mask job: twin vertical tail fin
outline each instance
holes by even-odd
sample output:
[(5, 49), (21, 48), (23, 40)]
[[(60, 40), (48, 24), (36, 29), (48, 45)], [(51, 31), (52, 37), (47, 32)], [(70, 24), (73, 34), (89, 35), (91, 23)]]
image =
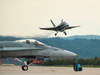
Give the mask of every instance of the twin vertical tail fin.
[(55, 25), (52, 20), (50, 20), (54, 27), (55, 27)]
[(63, 23), (63, 19), (62, 18), (61, 23)]
[[(52, 20), (50, 20), (54, 27), (55, 27), (55, 25)], [(63, 23), (63, 19), (62, 18), (61, 23)]]

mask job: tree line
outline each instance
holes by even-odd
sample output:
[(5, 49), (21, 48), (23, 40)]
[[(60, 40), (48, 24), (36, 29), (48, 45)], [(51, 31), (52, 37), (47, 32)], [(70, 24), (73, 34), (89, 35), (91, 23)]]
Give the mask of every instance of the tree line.
[(95, 58), (86, 59), (80, 58), (76, 58), (70, 59), (72, 58), (62, 59), (50, 59), (46, 60), (40, 64), (43, 66), (62, 66), (63, 65), (64, 66), (73, 65), (76, 60), (78, 60), (78, 63), (82, 65), (87, 65), (100, 66), (100, 58), (99, 57), (95, 57)]

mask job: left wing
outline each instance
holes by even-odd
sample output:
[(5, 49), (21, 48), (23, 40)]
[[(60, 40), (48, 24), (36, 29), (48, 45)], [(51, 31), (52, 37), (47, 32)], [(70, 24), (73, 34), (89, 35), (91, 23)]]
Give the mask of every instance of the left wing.
[(46, 30), (52, 30), (56, 31), (57, 29), (57, 27), (52, 27), (48, 28), (41, 28), (39, 29)]
[(53, 27), (45, 28), (41, 28), (39, 29), (46, 30), (52, 30), (57, 31), (57, 29), (59, 29), (64, 25), (62, 24), (60, 25), (56, 26), (58, 27)]

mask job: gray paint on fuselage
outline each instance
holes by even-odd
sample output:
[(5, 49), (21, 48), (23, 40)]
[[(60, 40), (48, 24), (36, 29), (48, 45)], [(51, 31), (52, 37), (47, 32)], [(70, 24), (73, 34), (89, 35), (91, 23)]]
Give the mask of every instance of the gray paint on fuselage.
[(36, 56), (34, 57), (41, 56), (48, 57), (57, 58), (61, 58), (64, 57), (62, 58), (70, 57), (74, 57), (75, 53), (65, 50), (63, 50), (59, 48), (49, 46), (37, 41), (36, 42), (32, 42), (29, 44), (28, 44), (25, 42), (20, 42), (16, 41), (18, 42), (14, 41), (7, 41), (5, 42), (0, 42), (0, 58), (4, 58), (11, 57), (15, 58), (16, 57), (27, 57), (28, 56), (32, 57)]

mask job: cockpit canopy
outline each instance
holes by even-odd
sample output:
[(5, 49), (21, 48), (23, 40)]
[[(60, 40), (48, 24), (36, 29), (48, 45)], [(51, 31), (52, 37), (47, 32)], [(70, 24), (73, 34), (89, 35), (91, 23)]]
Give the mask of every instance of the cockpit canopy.
[(63, 24), (70, 26), (69, 25), (69, 24), (64, 21)]
[(61, 22), (60, 25), (64, 25), (69, 26), (69, 24), (64, 21), (65, 22)]
[(31, 43), (35, 45), (40, 45), (38, 44), (42, 45), (46, 45), (36, 40), (32, 39), (25, 39), (23, 40), (16, 40), (16, 42), (26, 43), (27, 44), (31, 44)]

